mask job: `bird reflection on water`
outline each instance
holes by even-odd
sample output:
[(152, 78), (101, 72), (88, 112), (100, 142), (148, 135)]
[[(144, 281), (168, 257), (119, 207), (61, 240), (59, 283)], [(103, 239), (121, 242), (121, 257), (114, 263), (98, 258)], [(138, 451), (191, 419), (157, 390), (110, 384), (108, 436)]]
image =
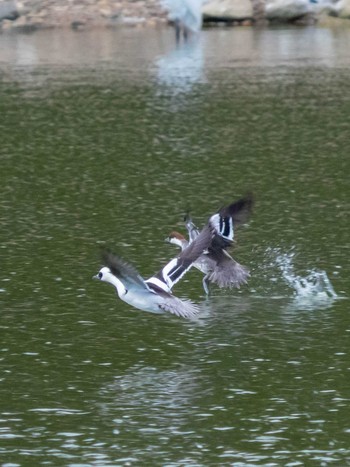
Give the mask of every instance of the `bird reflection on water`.
[(167, 54), (157, 59), (155, 63), (157, 71), (157, 80), (159, 85), (167, 87), (168, 92), (177, 97), (177, 103), (179, 94), (186, 94), (192, 91), (193, 87), (197, 84), (206, 81), (205, 76), (203, 71), (204, 63), (202, 45), (202, 40), (198, 40), (189, 42), (171, 51)]
[[(185, 365), (175, 369), (160, 370), (154, 367), (137, 364), (121, 375), (115, 376), (115, 381), (100, 390), (101, 399), (106, 401), (99, 406), (104, 417), (113, 419), (117, 426), (124, 429), (128, 426), (139, 425), (138, 431), (145, 432), (159, 432), (166, 436), (176, 431), (181, 431), (188, 418), (188, 414), (195, 406), (196, 395), (203, 394), (199, 389), (201, 385), (197, 379), (201, 378), (200, 371)], [(145, 407), (147, 407), (147, 417), (145, 417)]]

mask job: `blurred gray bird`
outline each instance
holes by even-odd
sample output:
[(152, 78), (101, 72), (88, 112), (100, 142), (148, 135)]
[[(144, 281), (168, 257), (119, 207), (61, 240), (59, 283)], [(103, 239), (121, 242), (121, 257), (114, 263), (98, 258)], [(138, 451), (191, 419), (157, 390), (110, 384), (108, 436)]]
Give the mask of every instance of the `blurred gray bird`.
[(168, 19), (174, 22), (176, 35), (176, 42), (179, 43), (181, 36), (181, 31), (183, 34), (184, 40), (187, 41), (190, 35), (198, 33), (202, 26), (202, 8), (203, 0), (161, 0), (161, 5), (168, 10)]

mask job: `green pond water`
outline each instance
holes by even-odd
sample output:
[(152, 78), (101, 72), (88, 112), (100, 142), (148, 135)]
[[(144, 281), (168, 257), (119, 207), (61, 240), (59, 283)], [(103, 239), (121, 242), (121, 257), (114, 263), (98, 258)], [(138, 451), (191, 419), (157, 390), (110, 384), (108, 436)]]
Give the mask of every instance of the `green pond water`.
[[(307, 466), (350, 465), (350, 402), (349, 225), (350, 31), (315, 28), (255, 31), (245, 28), (205, 30), (198, 42), (175, 48), (173, 31), (130, 29), (119, 31), (70, 32), (48, 31), (30, 35), (0, 34), (0, 462), (3, 467), (48, 466)], [(99, 247), (106, 245), (135, 265), (145, 278), (155, 273), (178, 251), (163, 241), (172, 229), (184, 232), (183, 215), (188, 209), (200, 227), (221, 206), (250, 191), (255, 195), (255, 207), (250, 223), (236, 232), (235, 259), (251, 269), (251, 280), (239, 290), (212, 289), (210, 298), (204, 296), (201, 273), (193, 269), (173, 290), (178, 297), (189, 298), (203, 307), (202, 315), (195, 321), (137, 311), (118, 299), (110, 286), (90, 280), (101, 266)]]

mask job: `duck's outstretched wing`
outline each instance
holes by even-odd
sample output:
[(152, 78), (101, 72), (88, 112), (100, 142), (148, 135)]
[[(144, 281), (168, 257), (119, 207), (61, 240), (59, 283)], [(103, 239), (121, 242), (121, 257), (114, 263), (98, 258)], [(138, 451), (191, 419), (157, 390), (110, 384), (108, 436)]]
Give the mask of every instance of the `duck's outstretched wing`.
[(147, 285), (142, 277), (138, 272), (135, 267), (128, 263), (118, 256), (114, 254), (108, 250), (103, 250), (101, 254), (103, 263), (106, 266), (111, 270), (112, 274), (121, 280), (126, 286), (128, 289), (132, 285), (146, 289), (147, 289)]
[(192, 243), (175, 258), (174, 258), (160, 270), (157, 274), (146, 281), (156, 285), (169, 292), (172, 288), (192, 266), (195, 261), (202, 253), (208, 249), (212, 241), (215, 231), (209, 222)]
[(171, 300), (166, 301), (158, 306), (163, 310), (180, 317), (187, 318), (191, 318), (196, 316), (200, 311), (200, 307), (189, 300), (185, 300), (172, 296)]
[(248, 195), (229, 205), (220, 209), (219, 212), (210, 217), (210, 222), (214, 227), (217, 233), (214, 238), (211, 245), (212, 249), (222, 248), (226, 248), (232, 245), (234, 236), (234, 231), (235, 227), (244, 223), (247, 222), (253, 206), (253, 198), (251, 194)]
[(244, 266), (243, 266), (233, 259), (226, 250), (222, 249), (214, 253), (209, 250), (208, 256), (212, 261), (215, 266), (212, 270), (208, 278), (209, 281), (216, 284), (221, 288), (230, 288), (234, 287), (239, 288), (242, 284), (246, 284), (250, 276), (249, 270)]

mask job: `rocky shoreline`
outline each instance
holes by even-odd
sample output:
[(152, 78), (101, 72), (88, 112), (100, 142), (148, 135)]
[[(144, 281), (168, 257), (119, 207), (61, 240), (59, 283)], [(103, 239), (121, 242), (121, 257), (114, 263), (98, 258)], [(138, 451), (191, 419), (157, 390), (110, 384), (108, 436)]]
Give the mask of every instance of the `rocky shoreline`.
[[(123, 25), (136, 27), (165, 25), (168, 21), (167, 13), (161, 5), (159, 0), (20, 0), (0, 0), (0, 31), (9, 29), (24, 32), (31, 32), (39, 29), (56, 28), (71, 28), (76, 30), (97, 27), (117, 27)], [(308, 24), (316, 22), (321, 15), (326, 16), (330, 15), (350, 19), (350, 0), (208, 0), (203, 7), (203, 18), (205, 23), (237, 25), (269, 24), (271, 22), (294, 22)]]
[(29, 30), (53, 28), (67, 28), (80, 29), (92, 27), (110, 27), (117, 26), (122, 24), (134, 26), (141, 25), (154, 25), (166, 22), (166, 12), (162, 10), (157, 0), (138, 1), (88, 0), (38, 0), (4, 1), (0, 1), (0, 22), (1, 20), (1, 6), (3, 5), (4, 12), (7, 11), (7, 15), (2, 21), (2, 29), (8, 29)]

